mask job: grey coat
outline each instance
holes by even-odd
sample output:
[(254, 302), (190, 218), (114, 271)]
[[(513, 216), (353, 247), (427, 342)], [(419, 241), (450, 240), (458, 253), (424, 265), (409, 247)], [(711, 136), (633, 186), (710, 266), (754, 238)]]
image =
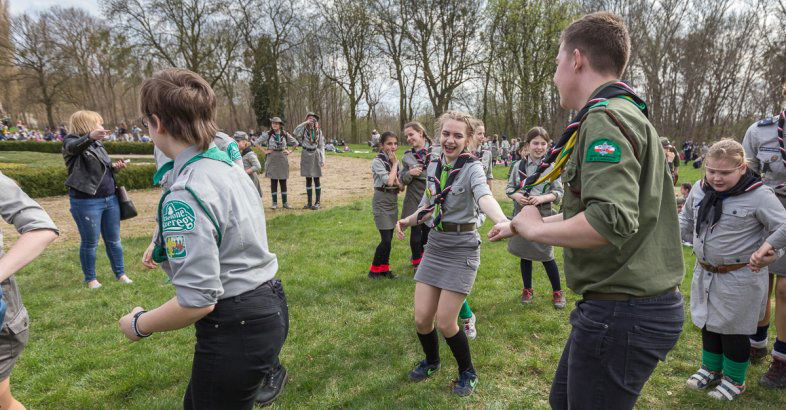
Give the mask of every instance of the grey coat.
[(786, 246), (786, 211), (780, 204), (770, 187), (764, 186), (747, 193), (725, 199), (723, 203), (723, 214), (713, 230), (705, 224), (699, 234), (693, 233), (699, 206), (704, 195), (700, 181), (694, 185), (679, 216), (682, 241), (692, 241), (696, 260), (691, 287), (691, 314), (694, 324), (700, 328), (706, 326), (709, 331), (724, 334), (755, 334), (758, 321), (764, 317), (768, 286), (768, 272), (766, 268), (754, 273), (747, 266), (729, 273), (711, 273), (702, 268), (700, 262), (715, 266), (748, 263), (751, 255), (766, 240), (778, 250)]

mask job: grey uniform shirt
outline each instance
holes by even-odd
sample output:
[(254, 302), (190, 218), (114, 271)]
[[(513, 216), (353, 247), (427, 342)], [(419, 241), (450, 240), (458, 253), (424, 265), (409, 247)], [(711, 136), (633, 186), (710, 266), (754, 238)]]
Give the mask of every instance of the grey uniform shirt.
[(426, 155), (424, 159), (425, 163), (423, 171), (419, 176), (412, 176), (409, 172), (409, 170), (421, 164), (415, 156), (415, 154), (410, 150), (406, 151), (400, 162), (401, 166), (401, 171), (399, 174), (400, 179), (403, 184), (408, 185), (413, 182), (413, 180), (426, 182), (426, 168), (430, 160), (429, 161), (428, 145), (426, 148)]
[(320, 128), (317, 131), (317, 143), (312, 143), (307, 135), (306, 126), (307, 122), (303, 122), (295, 128), (293, 132), (296, 138), (304, 149), (312, 150), (316, 150), (319, 155), (320, 162), (324, 163), (325, 154), (324, 150), (325, 144), (325, 139)]
[[(517, 192), (524, 193), (521, 191), (516, 191), (523, 179), (530, 175), (534, 174), (542, 160), (533, 161), (528, 155), (525, 159), (517, 161), (513, 164), (506, 188), (506, 195), (511, 198)], [(550, 194), (556, 195), (556, 200), (550, 203), (544, 204), (538, 207), (541, 209), (545, 206), (550, 211), (553, 204), (559, 204), (564, 194), (564, 190), (559, 177), (551, 183), (545, 182), (535, 186), (530, 192), (531, 195), (536, 196)], [(519, 174), (519, 166), (521, 161), (526, 161), (526, 175)], [(518, 203), (514, 201), (514, 215), (518, 214), (522, 208)], [(548, 174), (553, 168), (553, 164), (543, 172), (542, 175)]]
[[(39, 204), (26, 195), (13, 180), (0, 173), (0, 214), (6, 222), (13, 225), (19, 234), (23, 234), (34, 230), (47, 229), (59, 233), (58, 229), (52, 220)], [(13, 275), (0, 284), (2, 289), (7, 306), (2, 332), (10, 330), (17, 334), (27, 328), (28, 323), (27, 312), (24, 307)], [(4, 255), (4, 248), (2, 232), (0, 230), (0, 256)]]
[(765, 184), (773, 188), (778, 195), (786, 195), (786, 187), (775, 189), (777, 185), (786, 184), (786, 167), (784, 167), (777, 135), (777, 117), (772, 117), (758, 122), (750, 126), (746, 132), (743, 141), (743, 145), (748, 162), (752, 169), (760, 174)]
[[(220, 299), (235, 296), (254, 289), (275, 276), (278, 268), (277, 257), (269, 251), (264, 213), (259, 195), (252, 182), (239, 167), (205, 158), (184, 166), (191, 159), (199, 153), (194, 145), (179, 154), (172, 169), (176, 173), (169, 194), (162, 205), (163, 246), (167, 249), (168, 260), (162, 263), (162, 267), (174, 284), (179, 304), (184, 307), (202, 307), (214, 304)], [(197, 196), (198, 200), (188, 192), (189, 188)]]
[(682, 240), (691, 242), (698, 262), (715, 266), (747, 263), (752, 255), (766, 239), (776, 249), (786, 248), (786, 212), (769, 186), (762, 186), (748, 193), (726, 198), (723, 202), (723, 214), (714, 229), (709, 229), (706, 222), (699, 234), (693, 234), (700, 202), (705, 195), (701, 187), (701, 181), (697, 181), (694, 185), (687, 198), (679, 217)]
[[(238, 166), (243, 167), (243, 162), (238, 145), (234, 140), (224, 133), (218, 132), (214, 138), (213, 141), (216, 147), (223, 151), (227, 152), (231, 160), (235, 162)], [(172, 159), (168, 158), (161, 150), (154, 146), (154, 156), (156, 169), (160, 169), (165, 163), (172, 161)], [(165, 191), (171, 184), (169, 180), (171, 179), (171, 172), (168, 172), (161, 180), (160, 184)]]
[(247, 153), (242, 156), (243, 166), (243, 170), (250, 168), (256, 173), (260, 172), (261, 168), (262, 168), (257, 155), (253, 150), (249, 150)]
[(299, 145), (296, 139), (289, 133), (284, 131), (283, 135), (279, 134), (279, 139), (274, 138), (273, 133), (269, 131), (262, 134), (256, 142), (257, 146), (258, 145), (266, 144), (267, 148), (273, 151), (281, 151), (286, 150), (287, 146), (291, 146), (295, 147)]
[[(390, 173), (383, 162), (383, 161), (376, 157), (372, 160), (371, 167), (373, 180), (373, 184), (374, 188), (394, 188), (387, 185), (387, 181), (389, 177)], [(398, 175), (400, 175), (401, 169), (401, 160), (397, 164)]]
[[(472, 161), (464, 165), (455, 178), (452, 189), (448, 194), (442, 209), (442, 222), (457, 224), (479, 224), (479, 201), (483, 196), (493, 195), (486, 181), (486, 176), (480, 161)], [(419, 207), (429, 204), (430, 192), (435, 189), (432, 183), (427, 183), (427, 187)], [(427, 168), (427, 176), (439, 178), (436, 174), (438, 161), (432, 161)], [(433, 227), (433, 218), (437, 215), (432, 215), (432, 220), (425, 222), (429, 227)]]

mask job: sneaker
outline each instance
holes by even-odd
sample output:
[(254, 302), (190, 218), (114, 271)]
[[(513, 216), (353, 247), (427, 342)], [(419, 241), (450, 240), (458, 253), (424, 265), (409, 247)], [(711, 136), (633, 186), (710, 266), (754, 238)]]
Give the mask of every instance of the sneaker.
[(292, 208), (288, 203), (284, 203), (282, 206), (282, 208), (287, 209), (292, 209)]
[(762, 377), (759, 382), (760, 385), (767, 388), (783, 388), (786, 384), (786, 361), (774, 357), (766, 373)]
[(736, 384), (728, 377), (724, 376), (719, 384), (713, 390), (708, 393), (709, 396), (718, 400), (728, 401), (732, 401), (740, 395), (745, 391), (745, 386)]
[(312, 205), (310, 204), (306, 204), (308, 205), (304, 205), (303, 209), (311, 209), (312, 207)]
[(134, 282), (126, 275), (122, 275), (121, 277), (117, 278), (117, 282), (118, 281), (124, 284), (131, 284)]
[(566, 300), (563, 290), (558, 290), (560, 291), (554, 291), (553, 294), (553, 304), (556, 309), (561, 309), (565, 308), (566, 304)]
[(288, 374), (287, 369), (283, 366), (279, 365), (278, 369), (265, 375), (265, 377), (262, 382), (255, 395), (255, 401), (259, 404), (263, 406), (271, 404), (280, 396), (288, 380)]
[(703, 364), (698, 371), (690, 377), (686, 382), (688, 388), (696, 390), (702, 390), (720, 382), (723, 377), (722, 372), (710, 371)]
[(454, 381), (453, 393), (461, 397), (465, 397), (472, 394), (478, 382), (478, 378), (476, 374), (472, 371), (466, 370), (459, 375), (459, 379)]
[(476, 322), (476, 317), (474, 312), (471, 317), (466, 319), (462, 319), (463, 329), (468, 339), (474, 340), (477, 336), (477, 332), (475, 324)]
[(434, 364), (429, 364), (423, 359), (409, 374), (409, 379), (414, 382), (419, 382), (424, 380), (430, 377), (437, 372), (440, 368), (440, 363), (438, 362)]
[(87, 285), (89, 289), (97, 289), (102, 287), (102, 284), (96, 280), (89, 281)]
[(317, 210), (321, 208), (321, 206), (319, 202), (315, 203), (311, 208), (313, 210)]
[(272, 210), (274, 210), (278, 209), (278, 205), (275, 203), (273, 203), (271, 207)]
[(522, 291), (521, 299), (521, 303), (526, 305), (527, 304), (531, 304), (534, 293), (534, 292), (532, 288), (524, 288)]
[(757, 348), (752, 346), (750, 350), (750, 360), (752, 364), (756, 364), (760, 363), (763, 359), (769, 355), (768, 347)]

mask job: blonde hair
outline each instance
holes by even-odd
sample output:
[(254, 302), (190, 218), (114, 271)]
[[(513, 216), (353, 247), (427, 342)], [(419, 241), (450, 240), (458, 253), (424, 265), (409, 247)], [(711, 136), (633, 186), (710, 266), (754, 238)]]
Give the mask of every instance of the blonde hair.
[(727, 160), (733, 163), (737, 166), (740, 166), (746, 164), (745, 153), (742, 145), (733, 139), (725, 138), (713, 144), (709, 149), (707, 154), (707, 158), (711, 158), (717, 160)]
[(94, 130), (102, 127), (103, 119), (99, 113), (93, 111), (83, 110), (75, 112), (70, 116), (68, 130), (71, 134), (80, 136), (88, 134)]
[(438, 136), (441, 136), (442, 127), (446, 121), (451, 120), (459, 121), (465, 124), (466, 128), (466, 133), (465, 137), (467, 140), (466, 149), (471, 152), (475, 150), (477, 143), (475, 139), (475, 132), (477, 125), (476, 125), (480, 120), (465, 112), (450, 110), (439, 116), (436, 122), (436, 127)]

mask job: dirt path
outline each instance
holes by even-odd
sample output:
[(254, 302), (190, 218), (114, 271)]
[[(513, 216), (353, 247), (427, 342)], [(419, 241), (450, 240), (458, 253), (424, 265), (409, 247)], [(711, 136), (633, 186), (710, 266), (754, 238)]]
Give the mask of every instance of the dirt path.
[[(322, 188), (321, 204), (323, 209), (341, 206), (371, 195), (371, 187), (370, 160), (337, 156), (327, 156), (321, 180)], [(289, 156), (290, 176), (288, 180), (289, 202), (293, 209), (289, 210), (270, 210), (271, 202), (269, 180), (261, 177), (266, 220), (279, 216), (313, 211), (301, 209), (306, 204), (305, 179), (300, 176), (300, 153), (294, 153)], [(126, 238), (143, 236), (151, 234), (155, 221), (154, 217), (161, 191), (156, 189), (130, 191), (130, 195), (140, 215), (121, 223), (121, 237)], [(56, 244), (65, 245), (79, 242), (79, 234), (70, 212), (69, 196), (40, 198), (37, 200), (51, 216), (62, 232)], [(6, 237), (6, 243), (13, 243), (19, 235), (14, 230), (4, 228), (3, 233)]]

